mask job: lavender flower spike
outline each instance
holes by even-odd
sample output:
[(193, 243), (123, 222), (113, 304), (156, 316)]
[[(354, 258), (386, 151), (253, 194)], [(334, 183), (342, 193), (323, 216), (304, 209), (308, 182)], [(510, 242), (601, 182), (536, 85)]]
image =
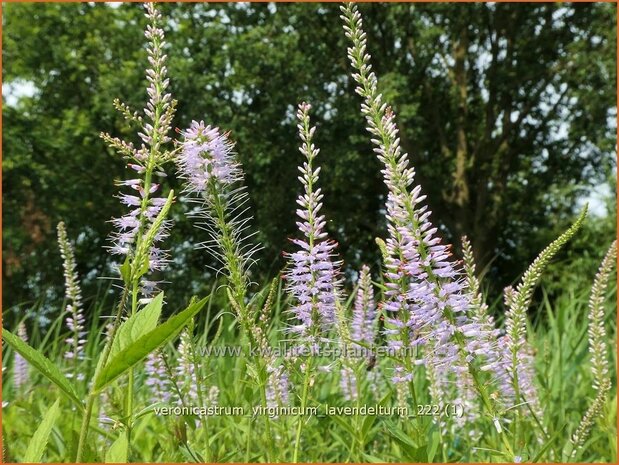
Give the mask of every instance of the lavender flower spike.
[(288, 374), (283, 364), (275, 364), (273, 360), (267, 367), (268, 377), (268, 383), (266, 392), (267, 400), (267, 406), (270, 408), (285, 406), (289, 404), (290, 387)]
[(355, 4), (349, 3), (341, 7), (345, 33), (352, 43), (348, 50), (348, 56), (355, 71), (352, 76), (357, 83), (356, 91), (364, 100), (361, 107), (378, 158), (384, 165), (382, 172), (388, 190), (387, 215), (389, 236), (386, 242), (385, 302), (382, 304), (390, 347), (394, 350), (407, 349), (413, 346), (422, 346), (431, 340), (437, 341), (432, 357), (413, 361), (410, 356), (404, 357), (403, 364), (395, 370), (394, 382), (409, 382), (412, 378), (413, 363), (432, 361), (450, 366), (453, 371), (463, 371), (472, 360), (472, 352), (480, 348), (470, 346), (470, 341), (478, 339), (483, 330), (478, 323), (469, 320), (467, 315), (471, 304), (463, 284), (461, 270), (452, 262), (449, 246), (443, 245), (436, 235), (437, 230), (428, 219), (431, 213), (424, 204), (420, 186), (414, 186), (415, 171), (409, 164), (408, 156), (401, 149), (394, 113), (378, 92), (378, 80), (371, 68), (366, 36), (362, 29), (362, 20)]
[[(79, 284), (79, 278), (76, 268), (76, 262), (73, 248), (68, 238), (64, 223), (60, 222), (57, 226), (58, 238), (58, 243), (63, 261), (65, 284), (66, 312), (68, 315), (66, 319), (66, 324), (72, 335), (65, 340), (70, 349), (65, 352), (65, 358), (74, 360), (76, 362), (84, 358), (84, 347), (86, 340), (84, 339), (87, 333), (84, 329), (85, 319), (83, 313), (83, 309)], [(83, 374), (77, 374), (78, 378), (83, 377)]]
[(234, 304), (239, 310), (241, 323), (247, 328), (250, 324), (246, 309), (246, 295), (249, 284), (248, 270), (252, 263), (252, 255), (258, 248), (249, 242), (250, 235), (246, 235), (245, 231), (251, 218), (246, 213), (248, 196), (242, 183), (243, 173), (241, 166), (236, 160), (232, 143), (226, 134), (222, 133), (219, 128), (206, 125), (202, 122), (193, 121), (190, 127), (182, 133), (184, 137), (181, 151), (177, 159), (179, 174), (186, 182), (185, 190), (198, 205), (192, 215), (199, 220), (197, 225), (209, 233), (210, 239), (200, 245), (208, 250), (212, 256), (218, 260), (226, 273)]
[(361, 342), (368, 346), (373, 345), (376, 334), (376, 319), (377, 315), (369, 266), (363, 265), (360, 272), (359, 279), (359, 287), (356, 295), (351, 326), (351, 334), (352, 340)]
[[(359, 274), (357, 295), (356, 295), (351, 324), (350, 338), (354, 343), (358, 341), (357, 347), (362, 353), (366, 353), (368, 345), (371, 347), (374, 343), (377, 331), (377, 314), (369, 266), (363, 265)], [(355, 364), (363, 363), (367, 363), (367, 357), (360, 357), (356, 356), (351, 360), (346, 358), (340, 372), (340, 387), (346, 400), (355, 400), (358, 396), (358, 384), (362, 381), (357, 378), (357, 374), (353, 368)], [(376, 372), (368, 373), (367, 378), (374, 390), (377, 387), (375, 385), (377, 380)]]
[(151, 403), (164, 402), (170, 402), (172, 395), (172, 388), (170, 379), (166, 371), (165, 363), (163, 359), (163, 353), (156, 351), (149, 354), (146, 360), (145, 365), (146, 380), (145, 385), (151, 390)]
[[(15, 391), (19, 391), (27, 382), (29, 377), (29, 370), (28, 363), (19, 353), (15, 353), (13, 369), (13, 386)], [(18, 324), (17, 335), (23, 342), (28, 342), (28, 337), (26, 327), (24, 321)]]
[(319, 341), (321, 333), (331, 327), (335, 321), (337, 296), (339, 283), (338, 276), (339, 262), (333, 260), (336, 244), (327, 238), (325, 217), (321, 213), (323, 193), (315, 187), (318, 181), (320, 168), (314, 168), (314, 160), (319, 151), (311, 141), (316, 127), (310, 127), (309, 113), (311, 106), (306, 103), (300, 103), (297, 114), (299, 134), (302, 141), (300, 149), (306, 160), (299, 168), (300, 174), (299, 179), (305, 191), (297, 199), (298, 208), (295, 212), (299, 218), (297, 225), (303, 238), (291, 240), (299, 249), (295, 252), (288, 254), (289, 268), (285, 276), (288, 282), (287, 290), (296, 302), (291, 310), (299, 323), (291, 328), (292, 332), (310, 340), (310, 344), (315, 344)]
[(190, 191), (197, 193), (205, 193), (208, 189), (209, 180), (215, 180), (224, 185), (229, 185), (242, 179), (243, 175), (240, 166), (236, 161), (233, 152), (233, 145), (226, 136), (220, 132), (219, 128), (205, 125), (203, 121), (193, 121), (188, 129), (183, 133), (184, 137), (183, 149), (178, 160), (180, 171), (186, 180)]
[(128, 106), (116, 100), (113, 104), (127, 119), (139, 127), (138, 134), (143, 143), (138, 149), (131, 143), (112, 137), (106, 133), (100, 134), (103, 139), (127, 159), (127, 166), (135, 172), (135, 177), (118, 182), (119, 186), (131, 190), (119, 194), (120, 203), (130, 208), (126, 214), (112, 220), (115, 230), (111, 237), (112, 244), (109, 248), (111, 254), (129, 258), (131, 262), (131, 281), (140, 279), (139, 293), (143, 296), (142, 303), (147, 302), (157, 289), (157, 283), (143, 276), (146, 263), (149, 271), (162, 271), (168, 262), (168, 253), (156, 245), (167, 237), (170, 224), (169, 220), (156, 221), (158, 216), (172, 199), (152, 196), (161, 189), (154, 176), (166, 177), (161, 167), (174, 156), (171, 152), (162, 150), (162, 145), (170, 141), (169, 133), (176, 103), (166, 91), (169, 85), (167, 76), (166, 57), (163, 51), (165, 46), (164, 33), (160, 26), (161, 16), (152, 3), (145, 3), (146, 13), (149, 23), (145, 31), (145, 36), (148, 42), (147, 50), (150, 67), (146, 72), (148, 101), (143, 111), (145, 118), (130, 110)]

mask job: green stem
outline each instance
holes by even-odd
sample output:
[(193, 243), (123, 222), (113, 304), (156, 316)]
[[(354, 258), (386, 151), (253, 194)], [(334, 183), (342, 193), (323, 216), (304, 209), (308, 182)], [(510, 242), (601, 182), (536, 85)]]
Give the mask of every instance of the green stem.
[[(265, 429), (267, 444), (267, 463), (270, 463), (272, 458), (274, 457), (273, 450), (273, 445), (271, 429), (270, 419), (268, 415), (264, 415), (265, 421)], [(267, 404), (266, 389), (266, 383), (262, 382), (260, 386), (260, 391), (262, 406), (266, 408)], [(262, 371), (266, 372), (266, 368), (262, 365)], [(276, 457), (275, 462), (279, 461)]]
[(309, 392), (309, 385), (311, 374), (311, 361), (312, 359), (310, 355), (306, 362), (306, 368), (304, 376), (304, 381), (302, 394), (301, 401), (301, 414), (297, 426), (294, 449), (293, 456), (293, 463), (298, 463), (298, 456), (302, 429), (305, 422), (304, 415), (305, 410), (307, 405), (307, 401)]
[[(130, 450), (133, 416), (134, 379), (134, 371), (133, 367), (128, 370), (128, 382), (126, 394), (125, 412), (128, 450)], [(131, 317), (136, 313), (138, 305), (138, 281), (133, 282), (132, 296)]]
[[(239, 311), (238, 319), (241, 327), (249, 342), (250, 350), (259, 345), (253, 336), (252, 321), (245, 303), (245, 299), (247, 292), (247, 282), (242, 260), (238, 253), (238, 242), (235, 237), (233, 228), (227, 220), (226, 204), (220, 193), (223, 188), (214, 179), (209, 182), (209, 199), (214, 212), (216, 226), (220, 233), (220, 246), (223, 252), (228, 273), (229, 286)], [(265, 429), (267, 444), (267, 462), (270, 462), (273, 455), (272, 448), (271, 419), (265, 414)], [(266, 383), (263, 379), (259, 386), (262, 406), (267, 407), (266, 394)], [(263, 358), (259, 356), (254, 360), (260, 373), (266, 372)]]
[[(476, 389), (480, 395), (485, 408), (492, 417), (494, 421), (499, 421), (498, 416), (486, 391), (479, 379), (478, 373), (475, 367), (469, 364), (469, 370), (473, 378)], [(500, 437), (503, 444), (507, 450), (510, 455), (510, 460), (513, 461), (514, 453), (509, 441), (506, 436), (502, 431), (497, 431)]]
[[(100, 369), (107, 363), (111, 350), (113, 341), (116, 335), (117, 328), (118, 328), (128, 295), (128, 288), (125, 286), (119, 303), (115, 317), (114, 324), (112, 328), (100, 360), (95, 371), (93, 379), (96, 379)], [(94, 388), (92, 388), (88, 396), (86, 407), (82, 421), (78, 443), (76, 458), (76, 463), (82, 462), (85, 440), (86, 442), (94, 402), (97, 397), (97, 393), (94, 392)]]
[[(190, 329), (190, 342), (193, 366), (194, 372), (196, 373), (196, 377), (198, 400), (201, 406), (205, 406), (204, 392), (202, 381), (202, 376), (200, 376), (200, 372), (198, 360), (197, 361), (195, 342), (193, 336), (193, 323)], [(199, 419), (203, 426), (204, 434), (204, 452), (205, 462), (207, 463), (211, 462), (209, 442), (209, 424), (208, 417)]]
[(93, 406), (96, 398), (96, 394), (92, 393), (88, 395), (87, 400), (85, 411), (82, 422), (78, 443), (76, 458), (75, 462), (78, 463), (82, 462), (84, 451), (84, 447), (88, 432), (89, 428), (90, 419), (92, 415)]

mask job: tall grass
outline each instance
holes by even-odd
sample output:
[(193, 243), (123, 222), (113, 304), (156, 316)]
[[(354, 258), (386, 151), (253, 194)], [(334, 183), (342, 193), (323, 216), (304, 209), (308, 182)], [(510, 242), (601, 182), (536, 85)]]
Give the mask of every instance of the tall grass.
[[(544, 433), (532, 427), (524, 432), (519, 453), (525, 460), (566, 461), (569, 433), (575, 430), (595, 393), (588, 360), (587, 317), (588, 285), (581, 288), (569, 288), (553, 303), (544, 296), (535, 308), (539, 316), (530, 327), (530, 341), (536, 353), (537, 383), (543, 411)], [(429, 417), (424, 425), (424, 441), (402, 434), (413, 420), (390, 417), (324, 417), (309, 418), (304, 431), (301, 456), (304, 461), (339, 462), (347, 461), (498, 461), (503, 457), (486, 447), (485, 441), (472, 441), (464, 430), (450, 437), (447, 443), (435, 445), (431, 442), (440, 435)], [(200, 359), (200, 375), (208, 384), (220, 387), (219, 406), (246, 406), (248, 416), (215, 416), (207, 418), (212, 461), (225, 462), (262, 461), (266, 455), (267, 444), (254, 439), (262, 428), (262, 419), (249, 417), (259, 392), (240, 381), (246, 360), (241, 357), (210, 357)], [(12, 349), (6, 348), (3, 353), (3, 366), (8, 367), (4, 374), (3, 399), (9, 405), (3, 409), (3, 430), (6, 461), (17, 461), (22, 457), (37, 426), (37, 421), (57, 397), (55, 390), (33, 371), (28, 384), (16, 392), (12, 384)], [(196, 426), (195, 417), (156, 416), (151, 406), (151, 411), (141, 412), (133, 446), (136, 459), (147, 462), (198, 461), (206, 429)], [(577, 461), (588, 462), (616, 462), (616, 384), (614, 383), (609, 399)], [(219, 347), (234, 346), (240, 341), (229, 308), (210, 307), (196, 326), (196, 346), (210, 347), (219, 327), (220, 332), (214, 344)], [(54, 427), (46, 454), (46, 461), (60, 462), (72, 456), (71, 448), (79, 429), (79, 412), (72, 410), (69, 401), (61, 400), (65, 418)], [(65, 333), (59, 316), (43, 335), (34, 327), (30, 342), (45, 351), (53, 360), (63, 359)], [(274, 444), (280, 461), (291, 461), (296, 417), (282, 417), (273, 421)], [(311, 405), (355, 405), (343, 400), (336, 376), (321, 384), (311, 397)], [(386, 375), (379, 378), (379, 399), (367, 384), (361, 390), (361, 404), (374, 405), (377, 401), (387, 405), (395, 404), (396, 392)], [(115, 438), (114, 425), (103, 422), (98, 428), (99, 433), (89, 446), (88, 459), (104, 459), (102, 454)], [(99, 304), (88, 309), (93, 322), (86, 346), (87, 353), (91, 354), (100, 347), (103, 330), (98, 317), (107, 309)], [(277, 340), (287, 299), (280, 287), (272, 311), (271, 340)], [(616, 338), (615, 309), (613, 305), (616, 288), (614, 284), (609, 291), (606, 320), (610, 340)], [(136, 378), (137, 404), (144, 407), (151, 405), (149, 391), (143, 388), (146, 376), (143, 371)], [(178, 355), (174, 343), (163, 349), (169, 360), (175, 361)], [(389, 359), (378, 359), (375, 370), (384, 374), (388, 371)], [(79, 370), (88, 373), (95, 369), (90, 357), (80, 363)], [(610, 350), (611, 378), (616, 379), (616, 351)], [(491, 423), (481, 430), (482, 438), (493, 434)], [(119, 385), (111, 395), (110, 405), (122, 393)], [(549, 447), (539, 457), (535, 457), (541, 442)], [(432, 404), (427, 394), (421, 394), (419, 403)], [(355, 440), (363, 446), (353, 451)], [(418, 381), (422, 387), (426, 380), (420, 376)], [(431, 441), (424, 445), (426, 435)]]

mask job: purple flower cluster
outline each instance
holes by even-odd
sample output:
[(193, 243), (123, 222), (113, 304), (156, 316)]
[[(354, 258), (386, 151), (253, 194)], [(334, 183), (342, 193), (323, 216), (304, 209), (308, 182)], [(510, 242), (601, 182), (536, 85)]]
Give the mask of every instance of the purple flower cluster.
[[(193, 121), (189, 129), (183, 132), (182, 150), (177, 158), (179, 174), (186, 182), (186, 190), (190, 195), (189, 200), (195, 202), (198, 206), (189, 214), (198, 220), (197, 226), (209, 233), (210, 239), (198, 245), (208, 250), (219, 261), (227, 275), (229, 286), (232, 291), (243, 320), (247, 318), (245, 307), (245, 296), (249, 280), (247, 271), (252, 263), (252, 255), (260, 247), (248, 241), (252, 234), (245, 234), (251, 218), (247, 213), (248, 195), (242, 182), (243, 172), (241, 164), (237, 162), (232, 143), (227, 134), (222, 133), (219, 128), (208, 126), (201, 122)], [(223, 269), (212, 268), (218, 273)]]
[(185, 178), (192, 192), (201, 193), (207, 192), (209, 179), (215, 180), (224, 185), (232, 184), (242, 178), (242, 172), (239, 165), (235, 160), (233, 152), (233, 145), (224, 133), (223, 135), (219, 128), (205, 125), (203, 121), (193, 121), (188, 129), (183, 132), (184, 140), (178, 162), (181, 175)]
[(165, 363), (160, 352), (156, 351), (149, 354), (145, 363), (145, 369), (146, 377), (145, 384), (148, 388), (150, 390), (152, 403), (162, 402), (167, 403), (172, 400), (172, 388), (170, 378), (167, 372), (166, 373)]
[[(28, 363), (19, 353), (15, 353), (13, 368), (13, 386), (16, 392), (18, 391), (27, 383), (29, 375), (29, 370)], [(28, 342), (28, 337), (25, 323), (21, 322), (18, 326), (17, 331), (17, 335), (23, 342)]]
[(359, 287), (356, 295), (351, 326), (351, 336), (353, 341), (359, 341), (369, 346), (373, 345), (376, 334), (376, 319), (377, 315), (371, 279), (370, 270), (367, 265), (363, 265), (360, 272), (359, 279)]
[[(537, 414), (541, 411), (537, 390), (534, 383), (535, 373), (534, 360), (532, 348), (524, 336), (526, 330), (524, 326), (517, 331), (519, 335), (517, 358), (517, 364), (514, 365), (513, 353), (511, 349), (513, 345), (512, 337), (514, 325), (521, 323), (512, 318), (512, 314), (508, 311), (505, 334), (501, 334), (501, 330), (493, 329), (494, 339), (492, 339), (493, 351), (489, 354), (481, 367), (483, 371), (492, 372), (498, 398), (505, 408), (509, 408), (526, 401), (532, 411)], [(505, 306), (509, 309), (515, 304), (516, 291), (513, 287), (509, 286), (504, 289)], [(520, 398), (518, 401), (514, 380), (517, 379)], [(492, 318), (488, 317), (489, 321), (484, 324), (491, 324)], [(530, 409), (524, 408), (524, 414), (528, 413)]]
[[(137, 173), (137, 177), (117, 183), (121, 186), (132, 190), (128, 192), (121, 192), (119, 196), (121, 203), (131, 209), (128, 213), (111, 221), (115, 228), (110, 249), (111, 254), (147, 261), (149, 271), (159, 271), (164, 269), (168, 261), (168, 253), (156, 245), (168, 236), (170, 221), (164, 220), (146, 250), (138, 251), (142, 240), (168, 200), (164, 197), (152, 197), (160, 188), (160, 184), (153, 181), (153, 174), (162, 177), (167, 176), (160, 167), (169, 159), (170, 153), (161, 151), (161, 146), (171, 140), (168, 135), (176, 106), (170, 94), (165, 92), (170, 83), (167, 77), (166, 57), (163, 51), (165, 44), (163, 31), (159, 26), (161, 15), (154, 7), (152, 3), (145, 3), (146, 15), (150, 22), (145, 31), (145, 36), (148, 41), (147, 51), (150, 68), (146, 70), (148, 100), (144, 111), (149, 123), (136, 113), (131, 114), (127, 106), (115, 101), (116, 108), (124, 114), (125, 118), (141, 126), (141, 130), (138, 134), (143, 143), (138, 150), (131, 144), (102, 133), (102, 138), (126, 157), (129, 161), (127, 166)], [(140, 292), (144, 297), (143, 302), (147, 301), (157, 289), (157, 282), (142, 277), (140, 281)], [(142, 263), (138, 263), (138, 268), (142, 268)]]
[[(539, 418), (541, 415), (541, 407), (536, 387), (534, 382), (535, 376), (534, 356), (533, 351), (528, 341), (521, 342), (518, 358), (516, 373), (513, 372), (513, 362), (512, 353), (507, 349), (511, 344), (510, 334), (504, 334), (498, 338), (497, 343), (498, 348), (494, 356), (489, 358), (489, 362), (482, 369), (492, 371), (498, 388), (499, 398), (506, 409), (524, 402), (529, 405), (522, 410), (525, 415), (529, 413), (529, 407)], [(519, 400), (515, 388), (514, 380), (517, 376)]]
[(300, 207), (295, 211), (298, 217), (297, 226), (302, 234), (302, 239), (293, 239), (292, 243), (298, 247), (298, 251), (288, 254), (289, 268), (285, 275), (288, 282), (287, 288), (295, 303), (291, 310), (299, 323), (291, 328), (291, 331), (305, 337), (316, 336), (334, 324), (339, 281), (338, 276), (339, 262), (333, 260), (336, 243), (328, 239), (325, 227), (325, 216), (320, 214), (323, 196), (320, 189), (315, 188), (319, 178), (320, 168), (314, 169), (313, 162), (319, 151), (311, 141), (316, 127), (310, 127), (309, 112), (311, 106), (306, 103), (301, 103), (297, 113), (299, 133), (302, 140), (300, 150), (307, 159), (299, 168), (301, 174), (299, 178), (305, 191), (296, 200)]
[(353, 369), (350, 366), (346, 365), (341, 368), (340, 373), (340, 388), (342, 392), (345, 399), (349, 401), (358, 399), (358, 381)]
[[(371, 278), (370, 270), (367, 265), (363, 265), (359, 274), (359, 284), (354, 303), (352, 319), (350, 325), (350, 338), (354, 341), (359, 342), (358, 346), (373, 346), (377, 331), (377, 314)], [(361, 381), (355, 372), (353, 366), (367, 363), (367, 358), (355, 358), (351, 359), (346, 359), (340, 371), (340, 387), (346, 400), (355, 400), (358, 396), (358, 385)], [(373, 389), (376, 387), (377, 378), (374, 371), (366, 377)]]
[[(160, 185), (155, 183), (145, 186), (144, 179), (136, 178), (121, 182), (120, 185), (130, 187), (138, 195), (123, 193), (119, 196), (122, 203), (131, 209), (125, 216), (111, 220), (117, 230), (113, 235), (114, 243), (110, 250), (113, 255), (125, 256), (132, 253), (135, 249), (137, 237), (144, 233), (153, 223), (161, 211), (167, 200), (165, 197), (152, 197), (159, 189)], [(154, 244), (149, 248), (148, 266), (150, 271), (160, 271), (164, 269), (169, 261), (167, 252)], [(157, 288), (157, 282), (144, 279), (141, 283), (141, 293), (146, 297), (151, 296)], [(170, 220), (165, 220), (154, 238), (154, 243), (162, 242), (169, 234)], [(128, 166), (137, 172), (141, 174), (144, 170), (142, 165), (130, 164)]]
[(290, 386), (288, 374), (283, 364), (278, 365), (271, 363), (267, 366), (268, 377), (266, 393), (267, 401), (267, 407), (272, 408), (289, 405), (290, 399), (289, 399), (291, 387)]
[[(459, 372), (466, 370), (474, 355), (490, 348), (470, 345), (470, 341), (480, 338), (484, 330), (479, 323), (468, 318), (472, 298), (466, 293), (461, 270), (452, 262), (449, 247), (442, 244), (435, 228), (429, 220), (430, 212), (422, 203), (424, 199), (419, 186), (414, 186), (415, 171), (409, 164), (408, 155), (402, 151), (393, 113), (378, 91), (378, 80), (371, 68), (366, 36), (362, 29), (362, 19), (354, 3), (342, 6), (345, 34), (353, 43), (348, 49), (348, 56), (354, 69), (353, 79), (358, 83), (356, 91), (364, 100), (361, 107), (378, 158), (383, 164), (382, 174), (388, 190), (387, 215), (389, 234), (386, 244), (385, 301), (382, 306), (391, 347), (397, 350), (433, 342), (432, 356), (416, 362), (448, 366), (452, 371)], [(411, 380), (411, 365), (396, 367), (393, 379), (397, 383)]]

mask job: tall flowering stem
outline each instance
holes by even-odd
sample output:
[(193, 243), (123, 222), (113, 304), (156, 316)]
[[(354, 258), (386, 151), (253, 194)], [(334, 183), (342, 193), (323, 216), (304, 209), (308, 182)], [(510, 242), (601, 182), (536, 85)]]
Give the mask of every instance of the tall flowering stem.
[(113, 243), (110, 252), (125, 258), (126, 271), (121, 267), (122, 277), (131, 288), (132, 298), (132, 313), (137, 309), (138, 298), (142, 296), (142, 302), (147, 301), (154, 293), (157, 283), (142, 277), (149, 271), (160, 271), (165, 268), (167, 261), (167, 253), (156, 245), (168, 235), (169, 221), (165, 220), (159, 223), (154, 235), (149, 236), (148, 232), (155, 224), (157, 217), (169, 200), (164, 197), (154, 197), (153, 194), (160, 190), (160, 183), (155, 181), (154, 176), (165, 178), (164, 165), (173, 158), (174, 153), (162, 149), (163, 144), (170, 142), (169, 132), (175, 111), (176, 102), (172, 101), (171, 94), (165, 93), (169, 83), (163, 50), (165, 46), (164, 33), (160, 27), (161, 15), (154, 7), (154, 3), (147, 3), (145, 5), (148, 22), (145, 33), (148, 44), (147, 50), (150, 67), (146, 72), (148, 100), (144, 109), (144, 117), (130, 111), (126, 105), (115, 100), (115, 105), (129, 121), (139, 126), (138, 134), (142, 142), (140, 148), (104, 133), (100, 136), (128, 160), (127, 166), (135, 172), (136, 177), (119, 182), (120, 186), (130, 189), (131, 193), (121, 193), (119, 197), (122, 204), (129, 207), (130, 211), (122, 217), (113, 220), (116, 230), (112, 237)]
[[(290, 311), (298, 322), (290, 328), (310, 351), (310, 355), (303, 364), (304, 378), (301, 396), (301, 408), (305, 410), (309, 393), (314, 353), (325, 339), (326, 332), (334, 325), (338, 311), (338, 301), (339, 281), (338, 274), (339, 262), (333, 260), (336, 243), (328, 239), (325, 229), (325, 217), (321, 213), (323, 195), (317, 186), (320, 168), (314, 168), (314, 161), (319, 152), (313, 143), (313, 136), (316, 128), (311, 126), (309, 113), (311, 105), (304, 102), (299, 104), (297, 114), (299, 135), (302, 143), (299, 149), (306, 159), (299, 167), (300, 174), (299, 179), (303, 187), (303, 192), (297, 199), (298, 208), (296, 212), (298, 217), (297, 226), (301, 234), (301, 238), (291, 240), (299, 249), (289, 255), (289, 268), (285, 276), (288, 283), (287, 290), (294, 302)], [(300, 418), (297, 426), (293, 458), (293, 462), (297, 463), (304, 419)]]
[[(542, 273), (550, 261), (559, 251), (576, 233), (580, 228), (587, 214), (587, 207), (585, 206), (574, 224), (541, 252), (526, 271), (515, 290), (508, 289), (506, 293), (506, 303), (508, 308), (506, 314), (506, 333), (503, 338), (501, 346), (507, 348), (508, 363), (503, 362), (507, 367), (507, 373), (512, 385), (515, 403), (519, 405), (521, 401), (530, 402), (530, 406), (535, 407), (537, 395), (534, 388), (530, 352), (527, 340), (527, 311), (531, 303), (534, 290), (541, 278)], [(529, 398), (523, 398), (526, 394)], [(517, 411), (520, 412), (520, 405)]]
[(359, 274), (359, 287), (355, 299), (351, 329), (351, 337), (353, 341), (358, 341), (368, 346), (372, 345), (376, 336), (377, 315), (371, 276), (369, 266), (363, 265)]
[(595, 420), (602, 414), (611, 386), (608, 357), (607, 334), (604, 325), (604, 303), (610, 277), (617, 260), (617, 242), (614, 241), (607, 252), (595, 277), (589, 301), (589, 326), (588, 333), (593, 379), (593, 387), (597, 392), (596, 396), (587, 410), (571, 439), (573, 445), (572, 458), (577, 453), (589, 436)]
[(59, 247), (63, 261), (65, 284), (66, 314), (67, 312), (66, 324), (72, 335), (66, 341), (70, 348), (65, 353), (65, 358), (73, 361), (73, 365), (74, 371), (72, 376), (80, 378), (80, 375), (77, 370), (77, 365), (78, 361), (84, 358), (84, 348), (86, 332), (84, 326), (85, 322), (78, 274), (76, 269), (77, 265), (73, 248), (68, 238), (65, 225), (62, 221), (57, 225), (58, 241)]
[[(348, 57), (355, 72), (351, 75), (357, 83), (356, 91), (364, 100), (361, 108), (378, 157), (384, 166), (382, 173), (388, 190), (387, 213), (389, 236), (385, 245), (386, 258), (385, 269), (386, 299), (382, 306), (393, 348), (406, 350), (401, 367), (396, 365), (394, 383), (409, 383), (413, 402), (417, 404), (413, 380), (412, 363), (433, 363), (438, 366), (446, 365), (457, 374), (469, 369), (476, 388), (480, 394), (490, 415), (495, 419), (498, 413), (481, 380), (479, 370), (473, 362), (475, 357), (486, 355), (492, 348), (480, 348), (477, 342), (483, 330), (479, 324), (469, 319), (467, 315), (471, 304), (461, 277), (461, 273), (450, 260), (449, 247), (441, 244), (436, 228), (429, 221), (430, 212), (422, 203), (425, 198), (419, 186), (414, 186), (415, 170), (410, 166), (407, 154), (402, 152), (393, 112), (378, 91), (378, 80), (371, 68), (365, 33), (362, 28), (362, 19), (355, 4), (347, 3), (341, 7), (345, 33), (352, 43), (348, 50)], [(432, 348), (432, 356), (418, 361), (410, 356), (410, 348), (424, 345), (429, 341), (438, 341)], [(513, 456), (509, 442), (501, 435), (508, 452)]]
[[(249, 240), (251, 235), (245, 234), (251, 217), (246, 215), (248, 196), (242, 182), (244, 177), (242, 168), (233, 151), (234, 145), (227, 134), (221, 132), (219, 128), (207, 125), (202, 121), (193, 121), (189, 128), (183, 132), (183, 137), (177, 162), (180, 176), (186, 180), (186, 191), (197, 206), (192, 215), (198, 220), (198, 226), (209, 233), (209, 239), (201, 245), (209, 251), (218, 261), (226, 276), (228, 296), (244, 335), (249, 340), (249, 349), (256, 348), (265, 354), (268, 341), (262, 327), (256, 323), (256, 315), (248, 303), (248, 291), (250, 283), (248, 271), (253, 262), (252, 255), (258, 248)], [(262, 405), (267, 406), (268, 361), (259, 355), (255, 360)], [(270, 419), (265, 415), (265, 430), (269, 447), (268, 461), (272, 455), (271, 444)]]
[(249, 240), (246, 229), (251, 218), (245, 215), (248, 197), (242, 182), (244, 177), (241, 165), (237, 162), (232, 141), (219, 128), (206, 125), (202, 122), (193, 121), (189, 128), (183, 132), (184, 138), (177, 161), (180, 175), (186, 180), (186, 190), (198, 206), (194, 214), (198, 221), (198, 226), (207, 231), (211, 238), (202, 244), (219, 262), (226, 274), (228, 285), (236, 304), (240, 310), (238, 317), (241, 324), (245, 329), (249, 329), (251, 316), (248, 312), (246, 300), (249, 283), (248, 271), (252, 261), (252, 254), (257, 249)]
[(302, 237), (291, 241), (299, 249), (289, 255), (289, 268), (285, 276), (288, 282), (287, 290), (294, 300), (291, 312), (299, 323), (290, 329), (313, 348), (322, 341), (322, 336), (335, 324), (338, 280), (338, 262), (333, 260), (336, 243), (328, 239), (325, 229), (326, 219), (321, 213), (323, 195), (320, 188), (315, 188), (319, 179), (320, 168), (314, 168), (314, 161), (320, 150), (313, 145), (312, 139), (316, 128), (310, 126), (309, 112), (312, 107), (307, 103), (300, 103), (297, 114), (299, 134), (302, 141), (300, 149), (306, 160), (299, 167), (301, 181), (304, 191), (296, 200), (299, 207), (296, 211), (298, 218), (297, 225)]
[[(167, 263), (167, 253), (157, 245), (167, 237), (170, 224), (167, 216), (174, 198), (174, 192), (170, 191), (167, 197), (156, 197), (152, 195), (160, 190), (160, 182), (156, 182), (155, 177), (165, 178), (164, 165), (174, 157), (174, 152), (163, 150), (163, 145), (171, 141), (169, 134), (176, 103), (166, 91), (169, 84), (167, 75), (164, 34), (160, 26), (162, 18), (152, 3), (145, 3), (148, 24), (145, 31), (148, 59), (150, 66), (146, 71), (147, 87), (147, 102), (142, 115), (131, 111), (128, 106), (116, 100), (114, 104), (127, 120), (138, 127), (138, 135), (143, 142), (138, 149), (130, 142), (102, 133), (100, 137), (127, 160), (127, 165), (134, 173), (131, 179), (122, 181), (118, 184), (130, 192), (121, 192), (119, 196), (121, 203), (130, 208), (128, 213), (112, 220), (115, 230), (109, 252), (122, 258), (119, 272), (124, 283), (124, 288), (110, 332), (98, 366), (104, 366), (108, 357), (127, 302), (130, 302), (130, 314), (135, 314), (141, 304), (147, 303), (155, 293), (158, 283), (146, 277), (147, 273), (163, 270)], [(77, 462), (81, 461), (96, 393), (91, 392), (88, 397), (77, 449)], [(125, 413), (128, 439), (130, 440), (133, 420), (133, 404), (134, 368), (129, 373), (125, 405)]]
[[(371, 275), (370, 269), (367, 265), (363, 265), (359, 273), (357, 294), (356, 293), (350, 325), (350, 339), (357, 349), (362, 349), (368, 347), (372, 347), (375, 341), (377, 330), (377, 314)], [(359, 396), (358, 389), (362, 380), (351, 366), (344, 366), (340, 372), (341, 387), (344, 397), (348, 400), (358, 400)], [(367, 361), (367, 357), (355, 357), (357, 362)]]

